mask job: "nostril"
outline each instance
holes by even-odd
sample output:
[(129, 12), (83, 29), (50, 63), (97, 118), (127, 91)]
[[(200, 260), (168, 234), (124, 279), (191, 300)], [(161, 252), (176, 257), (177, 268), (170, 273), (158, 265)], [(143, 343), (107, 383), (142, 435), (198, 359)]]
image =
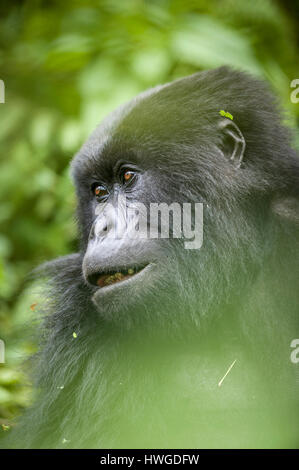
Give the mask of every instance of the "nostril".
[(108, 226), (107, 221), (103, 218), (97, 222), (94, 227), (94, 234), (96, 237), (100, 237), (107, 234), (108, 230)]

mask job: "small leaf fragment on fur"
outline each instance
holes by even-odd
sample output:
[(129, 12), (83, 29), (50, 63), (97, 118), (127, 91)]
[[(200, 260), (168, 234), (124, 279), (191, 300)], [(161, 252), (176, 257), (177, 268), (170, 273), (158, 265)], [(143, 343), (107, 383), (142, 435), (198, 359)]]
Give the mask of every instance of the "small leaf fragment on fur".
[(73, 332), (73, 338), (77, 339), (75, 338), (77, 338), (77, 333), (75, 332)]
[(32, 305), (31, 303), (30, 309), (33, 311), (35, 311), (35, 307), (37, 306), (37, 303), (33, 303)]
[(10, 428), (10, 426), (8, 425), (2, 424), (1, 426), (4, 432), (8, 431)]
[(220, 387), (221, 386), (224, 380), (235, 364), (237, 360), (238, 359), (235, 359), (228, 369), (227, 371), (220, 381), (219, 380), (218, 387)]
[(232, 120), (233, 120), (233, 115), (230, 113), (223, 110), (220, 110), (219, 113), (221, 116), (226, 117)]

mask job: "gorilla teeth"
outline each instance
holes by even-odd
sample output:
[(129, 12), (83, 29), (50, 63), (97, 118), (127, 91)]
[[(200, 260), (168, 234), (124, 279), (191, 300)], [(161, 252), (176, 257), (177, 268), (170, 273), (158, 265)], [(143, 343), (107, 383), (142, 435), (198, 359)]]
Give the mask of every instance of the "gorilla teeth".
[(124, 276), (121, 272), (118, 272), (114, 274), (114, 278), (117, 280), (121, 280)]
[(110, 285), (128, 278), (136, 274), (137, 270), (133, 269), (134, 268), (129, 268), (126, 273), (120, 272), (116, 272), (112, 274), (108, 274), (100, 275), (97, 280), (96, 284), (100, 287), (102, 287)]

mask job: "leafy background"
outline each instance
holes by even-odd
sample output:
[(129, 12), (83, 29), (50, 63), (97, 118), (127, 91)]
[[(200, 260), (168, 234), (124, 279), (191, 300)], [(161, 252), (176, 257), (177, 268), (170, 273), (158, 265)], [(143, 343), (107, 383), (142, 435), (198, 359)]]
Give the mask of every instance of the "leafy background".
[(299, 52), (299, 5), (297, 1), (243, 0), (176, 0), (172, 1), (112, 0), (41, 1), (35, 0), (9, 2), (2, 0), (0, 8), (0, 77), (6, 85), (6, 104), (0, 104), (0, 139), (1, 143), (0, 192), (0, 336), (6, 343), (6, 363), (0, 366), (0, 424), (8, 425), (30, 403), (31, 389), (26, 374), (28, 368), (23, 362), (25, 356), (34, 351), (35, 341), (32, 335), (35, 318), (34, 305), (39, 299), (38, 286), (25, 282), (29, 272), (42, 261), (68, 253), (77, 248), (75, 223), (73, 217), (75, 202), (68, 167), (71, 157), (91, 131), (108, 112), (146, 88), (204, 69), (226, 64), (249, 71), (269, 81), (287, 111), (286, 118), (290, 126), (299, 128), (299, 106), (290, 102), (290, 82), (299, 76), (298, 58)]

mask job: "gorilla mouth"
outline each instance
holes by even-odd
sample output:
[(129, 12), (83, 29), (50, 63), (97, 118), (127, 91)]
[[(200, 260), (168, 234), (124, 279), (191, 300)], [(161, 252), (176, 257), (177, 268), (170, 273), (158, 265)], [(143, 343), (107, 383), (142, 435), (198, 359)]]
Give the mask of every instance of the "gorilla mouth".
[(103, 273), (94, 273), (88, 277), (88, 281), (92, 284), (100, 288), (108, 286), (127, 280), (135, 276), (146, 268), (147, 265), (136, 267), (131, 267), (127, 269), (123, 269), (115, 271), (111, 271)]

